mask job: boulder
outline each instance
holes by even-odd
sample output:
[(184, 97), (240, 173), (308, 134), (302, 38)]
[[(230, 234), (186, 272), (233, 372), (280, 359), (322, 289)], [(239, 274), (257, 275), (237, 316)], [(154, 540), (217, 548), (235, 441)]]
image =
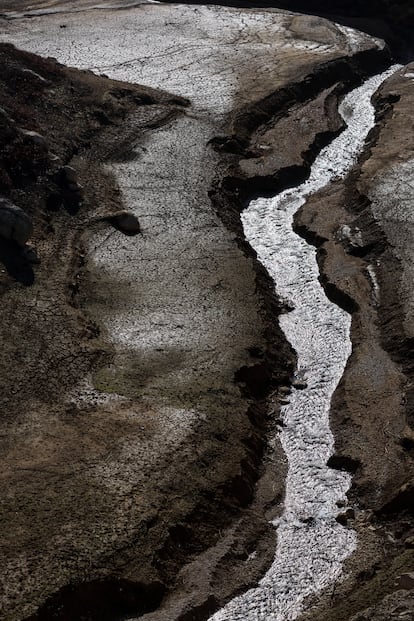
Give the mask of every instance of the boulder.
[(292, 382), (292, 387), (296, 389), (297, 390), (303, 390), (307, 388), (308, 386), (307, 382), (305, 380), (301, 379), (294, 379)]
[(135, 215), (127, 211), (120, 211), (106, 218), (113, 226), (123, 233), (130, 236), (136, 235), (141, 232), (139, 221)]
[(47, 151), (48, 149), (48, 145), (45, 137), (38, 133), (34, 131), (20, 128), (19, 132), (25, 141), (32, 143), (38, 147)]
[(76, 184), (77, 182), (77, 171), (72, 167), (68, 165), (64, 165), (61, 170), (61, 174), (65, 182), (69, 183)]
[(349, 520), (354, 520), (355, 518), (355, 513), (354, 509), (350, 508), (349, 508), (344, 511), (338, 514), (336, 518), (336, 521), (340, 524), (344, 526), (346, 526)]
[(27, 215), (25, 211), (11, 202), (10, 200), (0, 197), (0, 236), (6, 239), (15, 241), (23, 247), (30, 237), (33, 231), (33, 226), (31, 218)]

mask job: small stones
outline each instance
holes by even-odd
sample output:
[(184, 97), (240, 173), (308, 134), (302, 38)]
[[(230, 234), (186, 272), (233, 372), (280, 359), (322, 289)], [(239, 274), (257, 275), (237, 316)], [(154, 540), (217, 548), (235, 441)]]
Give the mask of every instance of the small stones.
[(362, 249), (364, 247), (364, 243), (360, 229), (357, 227), (351, 227), (348, 225), (343, 225), (337, 232), (337, 239), (343, 242), (347, 248), (348, 252), (352, 253)]
[(31, 218), (26, 213), (24, 210), (17, 206), (8, 199), (0, 197), (0, 234), (3, 238), (17, 242), (20, 246), (24, 246), (32, 234), (33, 230), (33, 226)]
[(104, 219), (108, 221), (118, 230), (126, 235), (131, 236), (137, 235), (141, 231), (139, 221), (135, 215), (127, 211), (120, 211)]
[(354, 520), (355, 518), (355, 513), (354, 509), (350, 508), (348, 508), (343, 512), (337, 515), (336, 520), (340, 525), (346, 526), (349, 520)]
[(29, 142), (46, 151), (48, 150), (48, 145), (45, 137), (38, 133), (34, 131), (19, 128), (19, 132), (23, 139)]
[(302, 379), (296, 379), (292, 381), (292, 387), (298, 390), (303, 390), (307, 388), (308, 386), (307, 382)]
[(411, 573), (405, 573), (399, 576), (398, 581), (397, 579), (396, 586), (400, 589), (409, 590), (413, 590), (414, 588), (414, 572), (409, 572)]

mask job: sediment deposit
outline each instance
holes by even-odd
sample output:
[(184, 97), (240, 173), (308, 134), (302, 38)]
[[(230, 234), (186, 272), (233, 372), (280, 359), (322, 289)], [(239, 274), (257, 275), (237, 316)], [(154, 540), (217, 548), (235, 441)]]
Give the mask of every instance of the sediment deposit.
[[(4, 48), (2, 52), (13, 71), (28, 69), (44, 79), (38, 104), (31, 118), (27, 90), (22, 111), (9, 99), (1, 103), (14, 122), (45, 137), (53, 156), (24, 188), (6, 180), (5, 193), (30, 213), (34, 223), (33, 246), (42, 263), (30, 265), (31, 282), (16, 282), (16, 274), (2, 272), (3, 342), (3, 493), (5, 497), (2, 613), (7, 621), (61, 619), (113, 619), (146, 614), (147, 621), (206, 619), (236, 594), (257, 583), (273, 560), (277, 536), (274, 525), (283, 508), (286, 461), (277, 433), (280, 407), (294, 375), (296, 356), (276, 320), (289, 306), (275, 295), (272, 281), (245, 240), (239, 215), (252, 197), (303, 182), (316, 153), (344, 128), (336, 108), (343, 94), (366, 76), (382, 69), (390, 61), (381, 42), (325, 20), (277, 11), (145, 4), (118, 11), (119, 3), (96, 5), (62, 2), (24, 20), (18, 5), (2, 24), (4, 41), (86, 71), (81, 73)], [(349, 619), (341, 606), (362, 570), (367, 574), (351, 612), (378, 608), (381, 595), (372, 580), (379, 562), (385, 575), (389, 562), (400, 562), (387, 583), (387, 602), (392, 600), (392, 585), (409, 569), (409, 518), (401, 514), (387, 554), (380, 554), (389, 532), (370, 511), (388, 507), (387, 511), (407, 509), (407, 464), (411, 458), (410, 427), (404, 428), (404, 442), (382, 433), (400, 465), (385, 471), (369, 455), (379, 433), (371, 423), (359, 451), (356, 414), (365, 408), (374, 416), (380, 399), (384, 413), (400, 399), (410, 366), (391, 349), (396, 327), (387, 336), (386, 281), (362, 251), (355, 252), (345, 225), (355, 217), (348, 201), (325, 212), (313, 209), (319, 194), (302, 208), (295, 227), (317, 246), (326, 294), (353, 313), (352, 336), (354, 355), (332, 403), (336, 450), (331, 465), (354, 471), (351, 503), (363, 503), (357, 526), (360, 545), (346, 567), (347, 576), (332, 606), (338, 619)], [(356, 169), (345, 182), (331, 184), (328, 191), (368, 197), (379, 214), (387, 186), (395, 188), (395, 173), (390, 171), (390, 183), (366, 190), (352, 185), (364, 174)], [(365, 353), (377, 361), (372, 369), (382, 369), (387, 359), (389, 393), (365, 388), (375, 377), (353, 366)], [(113, 215), (126, 208), (138, 223), (135, 237), (113, 227)], [(378, 102), (383, 133), (395, 104), (393, 91)], [(354, 409), (353, 368), (369, 399)], [(19, 93), (29, 78), (27, 74), (6, 86)], [(411, 423), (405, 413), (395, 419), (390, 434), (399, 433), (400, 421)], [(370, 222), (360, 227), (362, 239), (379, 229)], [(330, 619), (323, 593), (315, 604)], [(388, 252), (388, 242), (381, 235), (375, 248)], [(400, 258), (383, 256), (384, 270)], [(384, 308), (380, 328), (372, 313)], [(71, 176), (69, 168), (78, 172), (77, 190)], [(370, 495), (371, 480), (376, 479), (378, 491)], [(374, 337), (364, 342), (357, 330)], [(96, 78), (88, 70), (108, 76)]]

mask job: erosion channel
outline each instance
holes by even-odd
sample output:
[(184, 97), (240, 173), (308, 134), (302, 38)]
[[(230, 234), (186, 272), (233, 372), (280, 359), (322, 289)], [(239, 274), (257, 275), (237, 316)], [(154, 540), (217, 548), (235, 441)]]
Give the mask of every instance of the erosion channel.
[(278, 540), (275, 561), (259, 586), (236, 600), (211, 618), (215, 621), (250, 620), (291, 620), (299, 615), (305, 597), (331, 584), (340, 576), (343, 560), (352, 553), (356, 544), (355, 533), (337, 523), (338, 504), (343, 505), (350, 482), (350, 475), (330, 468), (326, 465), (333, 452), (333, 438), (329, 424), (331, 397), (342, 375), (352, 347), (349, 333), (351, 321), (349, 314), (328, 300), (319, 281), (319, 272), (314, 248), (293, 231), (293, 217), (309, 196), (334, 180), (344, 178), (354, 164), (375, 121), (371, 98), (382, 82), (399, 68), (395, 66), (387, 71), (372, 78), (346, 96), (339, 109), (347, 124), (346, 130), (319, 154), (312, 167), (308, 180), (297, 188), (289, 189), (271, 199), (259, 199), (252, 202), (242, 216), (246, 238), (256, 251), (261, 262), (275, 281), (276, 291), (293, 309), (280, 317), (280, 323), (287, 338), (297, 353), (297, 374), (288, 404), (283, 405), (280, 438), (289, 462), (283, 513), (278, 522)]

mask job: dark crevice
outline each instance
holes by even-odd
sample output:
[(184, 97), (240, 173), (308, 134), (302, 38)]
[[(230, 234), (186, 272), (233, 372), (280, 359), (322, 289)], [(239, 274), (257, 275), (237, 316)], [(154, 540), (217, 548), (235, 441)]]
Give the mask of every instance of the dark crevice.
[(24, 621), (120, 621), (126, 619), (131, 615), (139, 616), (154, 610), (159, 606), (165, 594), (166, 589), (161, 583), (141, 584), (122, 579), (108, 578), (78, 584), (68, 585), (46, 600), (36, 613), (28, 617)]
[(327, 464), (330, 468), (334, 469), (348, 472), (351, 474), (355, 474), (360, 466), (361, 465), (359, 461), (348, 456), (336, 454), (333, 454), (328, 460)]

